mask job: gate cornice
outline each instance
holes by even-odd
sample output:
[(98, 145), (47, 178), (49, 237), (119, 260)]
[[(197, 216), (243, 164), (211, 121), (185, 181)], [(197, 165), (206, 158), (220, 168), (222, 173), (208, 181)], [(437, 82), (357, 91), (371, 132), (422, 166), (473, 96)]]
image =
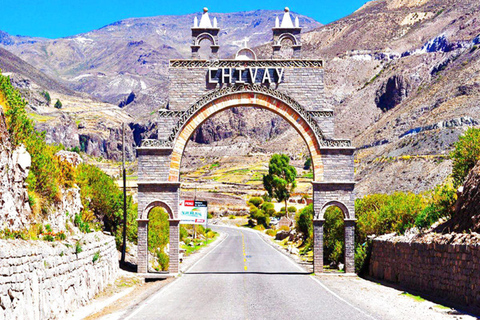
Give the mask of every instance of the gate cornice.
[(351, 147), (351, 140), (340, 140), (326, 139), (320, 128), (314, 118), (314, 116), (319, 117), (329, 117), (333, 116), (333, 111), (308, 111), (295, 100), (280, 91), (272, 89), (262, 85), (254, 84), (235, 84), (237, 85), (227, 86), (208, 93), (198, 100), (185, 111), (166, 110), (158, 112), (160, 117), (178, 117), (178, 120), (173, 128), (171, 133), (166, 140), (146, 139), (142, 141), (142, 147), (171, 147), (176, 139), (178, 134), (185, 125), (200, 109), (218, 99), (236, 93), (246, 93), (261, 94), (278, 100), (286, 104), (301, 116), (310, 127), (317, 138), (320, 147)]

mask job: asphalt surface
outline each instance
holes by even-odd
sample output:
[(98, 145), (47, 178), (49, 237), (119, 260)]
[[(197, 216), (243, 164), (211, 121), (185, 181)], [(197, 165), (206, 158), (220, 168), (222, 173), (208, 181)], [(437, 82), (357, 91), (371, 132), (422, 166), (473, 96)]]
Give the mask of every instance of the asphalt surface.
[(215, 227), (216, 231), (227, 233), (226, 238), (188, 270), (177, 280), (162, 289), (122, 317), (124, 319), (372, 319), (367, 312), (356, 308), (324, 286), (318, 279), (311, 276), (290, 259), (265, 242), (257, 233), (247, 229), (220, 227)]

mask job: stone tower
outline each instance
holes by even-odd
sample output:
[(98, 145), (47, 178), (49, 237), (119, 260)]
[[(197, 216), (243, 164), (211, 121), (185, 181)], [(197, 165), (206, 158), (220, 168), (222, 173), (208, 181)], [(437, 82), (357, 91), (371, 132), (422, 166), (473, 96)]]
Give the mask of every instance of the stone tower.
[(282, 46), (289, 45), (293, 51), (292, 57), (288, 58), (301, 58), (301, 39), (300, 35), (301, 31), (301, 27), (299, 27), (299, 23), (298, 16), (294, 19), (295, 23), (293, 23), (289, 8), (287, 6), (284, 10), (284, 14), (281, 23), (277, 15), (275, 25), (272, 29), (273, 33), (273, 58), (275, 59), (286, 58), (281, 56), (281, 52)]
[(199, 53), (200, 45), (201, 41), (206, 40), (210, 42), (210, 46), (211, 50), (210, 59), (218, 59), (218, 52), (219, 48), (218, 41), (219, 28), (217, 26), (217, 19), (215, 18), (211, 22), (208, 12), (208, 8), (205, 7), (199, 24), (196, 16), (194, 19), (194, 24), (191, 29), (192, 33), (192, 46), (191, 44), (192, 59), (200, 59)]

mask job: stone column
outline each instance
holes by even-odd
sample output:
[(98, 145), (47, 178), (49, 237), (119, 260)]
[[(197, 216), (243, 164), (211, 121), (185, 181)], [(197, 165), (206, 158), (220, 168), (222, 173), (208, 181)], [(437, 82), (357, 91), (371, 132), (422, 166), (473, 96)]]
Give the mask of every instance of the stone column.
[(172, 219), (169, 222), (169, 273), (179, 273), (179, 226), (180, 220)]
[(137, 219), (138, 225), (138, 230), (137, 234), (138, 238), (137, 253), (137, 273), (147, 273), (148, 271), (148, 219)]
[(355, 264), (354, 259), (355, 245), (354, 241), (355, 233), (355, 219), (347, 219), (344, 221), (345, 231), (345, 273), (355, 273)]
[(313, 238), (314, 240), (313, 257), (314, 273), (318, 274), (323, 272), (323, 227), (325, 220), (313, 220)]

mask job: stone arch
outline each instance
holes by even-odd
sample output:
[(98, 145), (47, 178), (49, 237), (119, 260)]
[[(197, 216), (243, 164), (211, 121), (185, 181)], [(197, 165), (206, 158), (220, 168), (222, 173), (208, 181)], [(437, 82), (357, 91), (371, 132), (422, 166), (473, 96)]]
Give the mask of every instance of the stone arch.
[(156, 207), (160, 207), (164, 209), (165, 209), (169, 216), (170, 221), (171, 220), (174, 219), (174, 214), (172, 209), (168, 204), (164, 202), (159, 200), (155, 200), (148, 204), (143, 211), (141, 219), (148, 220), (149, 214), (152, 209)]
[(279, 36), (279, 37), (276, 44), (277, 45), (281, 46), (283, 41), (287, 39), (292, 41), (293, 46), (298, 46), (299, 44), (297, 39), (293, 34), (289, 33), (284, 33)]
[(287, 103), (278, 98), (265, 93), (244, 91), (243, 92), (231, 93), (218, 97), (200, 107), (196, 112), (192, 114), (179, 130), (174, 142), (170, 164), (168, 180), (172, 182), (178, 182), (181, 162), (185, 148), (191, 136), (202, 123), (217, 113), (237, 106), (259, 107), (273, 112), (281, 116), (294, 127), (306, 143), (312, 159), (312, 164), (315, 181), (323, 181), (323, 166), (319, 141), (317, 134), (322, 135), (321, 131), (316, 133), (311, 124), (296, 110)]
[(202, 33), (196, 37), (194, 45), (197, 46), (199, 46), (202, 40), (208, 40), (211, 44), (211, 46), (216, 46), (217, 44), (214, 37), (210, 34), (205, 32), (206, 33)]
[(320, 217), (315, 218), (318, 219), (324, 219), (325, 213), (328, 208), (334, 206), (338, 207), (342, 212), (345, 220), (351, 219), (349, 210), (348, 209), (346, 205), (339, 201), (330, 201), (323, 205), (323, 206), (320, 213)]

